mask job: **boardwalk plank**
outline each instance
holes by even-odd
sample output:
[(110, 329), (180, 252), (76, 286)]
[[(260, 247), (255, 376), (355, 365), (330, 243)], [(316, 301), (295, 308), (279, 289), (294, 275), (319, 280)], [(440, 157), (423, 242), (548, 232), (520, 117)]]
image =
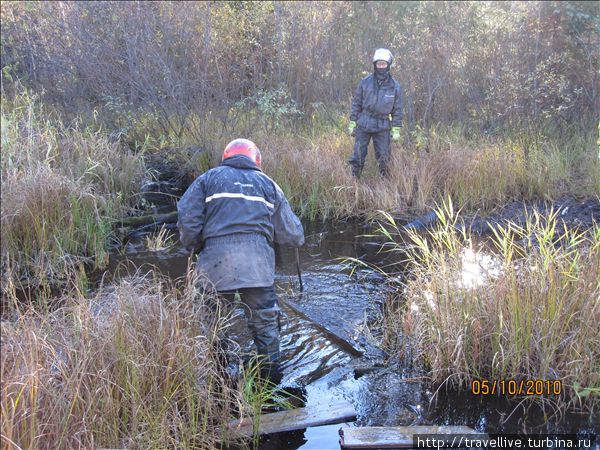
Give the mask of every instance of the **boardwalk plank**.
[(344, 449), (405, 448), (413, 448), (413, 434), (476, 434), (474, 429), (464, 426), (404, 426), (402, 427), (344, 427), (340, 429), (340, 445)]
[[(347, 421), (356, 417), (356, 412), (353, 406), (345, 400), (341, 399), (337, 399), (324, 404), (266, 414), (263, 414), (260, 419), (259, 434), (268, 434), (286, 431), (290, 431), (315, 426), (338, 423)], [(251, 437), (253, 428), (251, 416), (246, 418), (236, 420), (229, 422), (229, 429), (234, 435), (241, 436)]]

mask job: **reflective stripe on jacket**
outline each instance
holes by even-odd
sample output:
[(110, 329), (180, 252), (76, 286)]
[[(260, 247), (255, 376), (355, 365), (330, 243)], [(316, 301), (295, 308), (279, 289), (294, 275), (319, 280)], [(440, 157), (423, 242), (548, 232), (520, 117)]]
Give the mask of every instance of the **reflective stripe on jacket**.
[(281, 189), (248, 158), (239, 155), (227, 159), (219, 166), (206, 172), (197, 178), (184, 194), (178, 204), (178, 225), (181, 241), (190, 251), (204, 246), (199, 256), (198, 267), (220, 291), (244, 287), (265, 287), (273, 284), (274, 272), (274, 262), (273, 243), (300, 246), (305, 242), (302, 224), (291, 208)]

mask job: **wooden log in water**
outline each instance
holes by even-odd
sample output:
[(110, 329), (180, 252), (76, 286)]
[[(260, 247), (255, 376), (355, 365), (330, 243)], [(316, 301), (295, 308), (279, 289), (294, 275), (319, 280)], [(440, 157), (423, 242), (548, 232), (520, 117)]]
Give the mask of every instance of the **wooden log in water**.
[(478, 434), (474, 429), (464, 426), (401, 426), (399, 427), (342, 427), (339, 432), (340, 434), (340, 445), (344, 449), (413, 448), (413, 436), (417, 434), (422, 435), (442, 434), (463, 435)]
[(135, 216), (122, 218), (115, 221), (115, 225), (122, 227), (136, 226), (140, 226), (149, 224), (153, 224), (172, 223), (177, 221), (178, 217), (178, 211), (174, 211), (169, 213), (156, 214), (141, 216)]
[(288, 298), (283, 299), (281, 295), (279, 298), (279, 302), (293, 310), (293, 311), (304, 319), (310, 322), (332, 342), (351, 355), (356, 357), (360, 357), (364, 355), (364, 350), (339, 333), (337, 333), (323, 325), (306, 310), (298, 304)]
[[(266, 414), (261, 415), (259, 425), (259, 434), (268, 434), (296, 430), (314, 426), (339, 423), (354, 419), (356, 416), (356, 412), (352, 404), (342, 399), (336, 399), (324, 404)], [(246, 418), (235, 420), (229, 423), (229, 431), (236, 437), (253, 437), (253, 421), (251, 416)]]
[(421, 216), (407, 224), (402, 227), (405, 229), (411, 229), (420, 230), (425, 228), (435, 223), (438, 219), (437, 215), (435, 211), (431, 211), (422, 216)]

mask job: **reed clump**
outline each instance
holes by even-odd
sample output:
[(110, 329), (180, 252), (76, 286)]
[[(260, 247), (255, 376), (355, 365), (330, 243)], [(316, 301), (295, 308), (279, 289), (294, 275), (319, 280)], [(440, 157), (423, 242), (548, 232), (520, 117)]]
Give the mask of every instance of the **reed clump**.
[(30, 308), (22, 311), (16, 320), (2, 323), (2, 372), (1, 397), (3, 446), (13, 448), (216, 448), (219, 441), (226, 441), (225, 426), (242, 400), (239, 389), (228, 382), (223, 366), (223, 356), (219, 340), (228, 323), (215, 306), (217, 299), (199, 293), (192, 275), (179, 286), (153, 275), (124, 278), (118, 284), (100, 289), (91, 299), (72, 293), (62, 299), (63, 306), (49, 313)]
[(83, 273), (82, 266), (89, 268), (103, 267), (107, 261), (107, 239), (111, 229), (111, 220), (123, 214), (132, 201), (132, 196), (144, 170), (142, 155), (135, 155), (101, 133), (75, 123), (67, 127), (45, 110), (38, 100), (24, 92), (9, 102), (2, 100), (2, 160), (1, 164), (2, 182), (2, 251), (3, 295), (10, 295), (15, 288), (37, 288), (38, 293), (49, 286), (61, 285), (74, 273)]
[[(530, 396), (531, 400), (547, 400), (558, 408), (573, 406), (597, 412), (600, 402), (600, 329), (595, 325), (600, 319), (600, 228), (579, 231), (563, 227), (558, 210), (545, 215), (533, 210), (522, 227), (514, 223), (493, 226), (493, 235), (484, 247), (475, 246), (473, 237), (460, 226), (459, 215), (447, 201), (437, 212), (439, 224), (424, 235), (409, 230), (407, 242), (392, 248), (408, 258), (410, 273), (404, 293), (405, 302), (389, 307), (386, 313), (384, 343), (390, 352), (401, 357), (409, 356), (423, 362), (435, 382), (468, 387), (474, 379), (561, 380), (563, 390), (559, 396)], [(396, 242), (400, 230), (388, 215), (386, 234)]]

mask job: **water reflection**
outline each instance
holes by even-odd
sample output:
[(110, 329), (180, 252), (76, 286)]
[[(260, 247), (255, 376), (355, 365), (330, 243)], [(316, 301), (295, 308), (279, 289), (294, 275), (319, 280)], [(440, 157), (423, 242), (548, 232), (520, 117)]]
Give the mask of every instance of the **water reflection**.
[[(536, 407), (526, 411), (504, 398), (474, 397), (467, 392), (438, 390), (424, 381), (408, 367), (395, 370), (383, 367), (361, 376), (356, 376), (353, 367), (371, 363), (372, 354), (356, 359), (312, 322), (283, 306), (287, 319), (283, 323), (281, 339), (283, 386), (305, 387), (304, 401), (308, 405), (320, 405), (332, 398), (344, 398), (355, 406), (358, 416), (354, 426), (447, 425), (465, 425), (485, 432), (549, 432), (600, 431), (599, 423), (591, 423), (589, 417), (572, 414), (562, 418), (553, 418)], [(374, 271), (362, 269), (357, 276), (341, 263), (340, 258), (349, 257), (361, 258), (377, 264), (387, 264), (389, 255), (381, 252), (381, 245), (370, 238), (360, 237), (368, 231), (356, 224), (306, 224), (307, 244), (300, 250), (300, 266), (305, 291), (300, 295), (295, 254), (293, 249), (282, 247), (276, 249), (276, 281), (280, 298), (292, 300), (303, 308), (309, 317), (346, 340), (364, 346), (366, 323), (369, 309), (381, 304), (386, 292), (384, 280)], [(185, 275), (190, 255), (178, 245), (164, 252), (150, 252), (143, 249), (143, 233), (129, 243), (125, 254), (111, 256), (110, 273), (116, 275), (154, 266), (162, 272), (174, 278)], [(337, 431), (341, 425), (331, 425), (269, 436), (261, 439), (261, 449), (316, 449), (339, 448)], [(493, 257), (482, 252), (466, 251), (463, 256), (462, 273), (456, 280), (466, 288), (484, 284), (486, 277), (498, 275), (500, 269)], [(251, 349), (252, 343), (245, 329), (245, 321), (240, 319), (236, 334), (246, 351)]]

